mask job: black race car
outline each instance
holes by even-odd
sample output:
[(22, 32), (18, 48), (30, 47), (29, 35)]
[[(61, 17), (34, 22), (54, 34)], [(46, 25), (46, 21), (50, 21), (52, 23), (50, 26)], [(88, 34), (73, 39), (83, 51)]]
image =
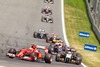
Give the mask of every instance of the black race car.
[(42, 8), (41, 13), (48, 15), (52, 15), (52, 10), (50, 8), (46, 7), (47, 8)]
[(46, 40), (46, 43), (55, 43), (59, 40), (61, 40), (61, 38), (55, 37), (50, 37), (48, 36)]
[(38, 32), (34, 32), (33, 35), (34, 38), (46, 39), (48, 35), (45, 31), (46, 30), (40, 29), (39, 28)]
[(54, 0), (44, 0), (44, 3), (47, 3), (54, 4)]
[(60, 52), (57, 54), (56, 55), (55, 61), (60, 62), (70, 63), (74, 63), (78, 65), (80, 65), (82, 61), (82, 55), (79, 53), (71, 51), (64, 51)]
[(51, 43), (48, 48), (48, 53), (56, 55), (54, 54), (56, 54), (65, 50), (62, 49), (64, 48), (63, 44), (64, 45), (63, 43), (54, 43), (56, 44)]
[(51, 23), (53, 23), (53, 18), (52, 17), (47, 15), (48, 16), (44, 15), (46, 16), (42, 16), (41, 19), (42, 22)]

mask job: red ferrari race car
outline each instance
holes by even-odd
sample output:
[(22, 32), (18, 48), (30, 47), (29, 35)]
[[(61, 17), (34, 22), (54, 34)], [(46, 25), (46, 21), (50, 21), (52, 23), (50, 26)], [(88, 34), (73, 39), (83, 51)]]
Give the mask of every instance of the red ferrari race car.
[[(15, 50), (17, 49), (11, 48), (6, 55), (10, 58), (16, 58), (25, 60), (34, 61), (41, 60), (46, 62), (44, 63), (51, 63), (52, 61), (52, 55), (48, 53), (48, 48), (43, 46), (40, 46), (32, 45), (30, 48), (26, 49), (23, 48), (17, 51)], [(42, 55), (41, 49), (42, 50), (44, 51)]]

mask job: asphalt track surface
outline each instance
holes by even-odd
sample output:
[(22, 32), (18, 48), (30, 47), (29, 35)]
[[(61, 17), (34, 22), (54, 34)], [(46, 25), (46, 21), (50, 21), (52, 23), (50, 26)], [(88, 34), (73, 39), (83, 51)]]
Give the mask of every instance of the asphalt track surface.
[[(48, 4), (43, 2), (43, 0), (0, 0), (0, 55), (1, 53), (0, 58), (0, 66), (11, 67), (82, 67), (82, 65), (68, 64), (60, 62), (56, 62), (54, 61), (50, 64), (46, 64), (46, 63), (42, 61), (38, 62), (33, 62), (21, 60), (16, 59), (12, 59), (5, 56), (5, 54), (9, 48), (13, 47), (17, 49), (20, 48), (24, 47), (28, 47), (33, 43), (39, 45), (47, 46), (50, 44), (45, 43), (45, 40), (41, 39), (39, 39), (33, 38), (33, 32), (38, 30), (39, 28), (44, 29), (48, 33), (56, 33), (61, 37), (63, 38), (62, 28), (61, 17), (61, 0), (54, 0), (54, 4)], [(54, 23), (53, 24), (41, 22), (41, 16), (43, 16), (43, 14), (41, 14), (41, 9), (46, 6), (46, 5), (51, 7), (50, 8), (53, 10), (53, 16), (52, 14), (54, 21)]]

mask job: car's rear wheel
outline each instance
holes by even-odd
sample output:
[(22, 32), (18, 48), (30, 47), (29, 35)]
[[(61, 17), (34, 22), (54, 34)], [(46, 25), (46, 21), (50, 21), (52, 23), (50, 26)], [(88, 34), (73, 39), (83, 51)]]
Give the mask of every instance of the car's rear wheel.
[(45, 59), (44, 57), (45, 63), (51, 63), (52, 61), (52, 55), (50, 54), (46, 54)]
[(12, 48), (10, 48), (10, 51), (9, 49), (8, 53), (15, 54), (16, 54), (16, 49)]
[(55, 61), (59, 62), (60, 60), (60, 55), (62, 54), (58, 53), (56, 55)]
[(76, 57), (76, 64), (79, 65), (80, 65), (82, 61), (82, 57), (78, 52), (78, 55)]
[(30, 55), (31, 59), (32, 57), (34, 62), (35, 61), (37, 60), (37, 54), (34, 52), (33, 51)]
[(37, 32), (34, 32), (33, 37), (36, 38), (37, 38)]
[[(8, 52), (10, 54), (9, 56), (8, 54), (9, 58), (14, 58), (17, 52), (16, 53), (16, 49), (12, 48), (10, 48)], [(11, 55), (11, 56), (10, 57), (10, 55)]]
[(70, 58), (66, 58), (65, 61), (66, 63), (70, 63), (71, 59)]

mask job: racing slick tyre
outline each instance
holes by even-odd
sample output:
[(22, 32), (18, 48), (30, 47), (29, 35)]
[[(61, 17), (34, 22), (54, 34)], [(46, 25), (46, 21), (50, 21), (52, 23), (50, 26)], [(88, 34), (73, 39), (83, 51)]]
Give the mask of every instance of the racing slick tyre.
[(52, 0), (44, 0), (44, 3), (49, 3), (53, 4), (55, 2)]
[(71, 59), (69, 58), (65, 58), (65, 62), (68, 63), (70, 63)]
[(47, 22), (52, 23), (54, 22), (51, 20)]
[(46, 43), (49, 43), (49, 38), (46, 38)]
[(82, 60), (76, 60), (76, 64), (79, 65), (81, 64)]
[(82, 60), (82, 56), (78, 53), (76, 55), (76, 64), (79, 65), (81, 64)]
[(33, 37), (36, 38), (37, 38), (37, 32), (34, 32)]
[(44, 9), (42, 7), (41, 13), (44, 13)]
[[(17, 53), (16, 49), (12, 48), (10, 48), (8, 52), (8, 53), (16, 55), (16, 51)], [(13, 56), (9, 56), (9, 58), (15, 58)]]
[(43, 17), (42, 15), (41, 20), (43, 22), (44, 22)]
[(45, 22), (46, 20), (47, 19), (42, 16), (41, 19), (42, 22)]
[(33, 51), (30, 55), (31, 58), (32, 56), (34, 62), (35, 61), (37, 60), (37, 54), (34, 52)]
[(44, 3), (48, 3), (48, 0), (44, 0)]
[(51, 63), (52, 61), (52, 55), (50, 54), (46, 54), (44, 59), (45, 61), (45, 63)]
[(43, 38), (46, 39), (47, 38), (47, 34), (43, 34)]
[(57, 53), (55, 59), (55, 61), (59, 62), (60, 61), (60, 57), (62, 55), (59, 53)]
[(11, 49), (7, 52), (9, 53), (16, 54), (16, 49), (12, 48), (9, 48)]
[(51, 54), (53, 50), (52, 48), (52, 44), (50, 44), (50, 46), (48, 48), (48, 53), (50, 53)]
[(54, 4), (54, 0), (50, 0), (50, 3), (53, 4)]

